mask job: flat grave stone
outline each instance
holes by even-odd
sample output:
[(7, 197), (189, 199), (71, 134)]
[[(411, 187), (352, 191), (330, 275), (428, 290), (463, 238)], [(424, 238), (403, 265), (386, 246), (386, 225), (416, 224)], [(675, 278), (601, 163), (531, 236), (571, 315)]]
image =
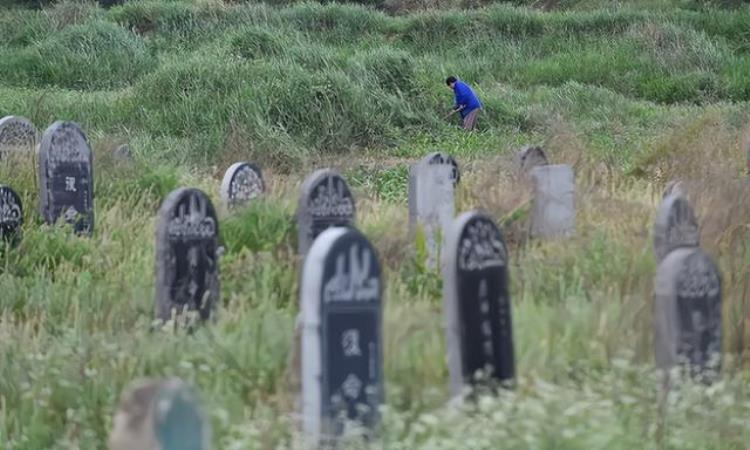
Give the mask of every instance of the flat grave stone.
[(79, 126), (72, 122), (57, 121), (46, 130), (42, 138), (39, 151), (40, 207), (41, 213), (47, 223), (53, 224), (61, 219), (73, 226), (77, 234), (92, 234), (94, 225), (92, 152), (86, 136)]
[(156, 240), (156, 316), (160, 321), (170, 320), (174, 314), (178, 315), (185, 311), (196, 311), (202, 320), (208, 319), (219, 296), (218, 240), (219, 226), (215, 209), (211, 201), (202, 191), (192, 188), (180, 188), (169, 195), (164, 201), (159, 211)]
[(210, 421), (206, 418), (195, 391), (180, 380), (174, 378), (163, 380), (145, 380), (134, 383), (122, 395), (119, 406), (114, 418), (113, 428), (109, 442), (109, 450), (209, 450), (211, 446), (211, 434)]
[(531, 236), (546, 238), (553, 237), (564, 237), (572, 235), (575, 231), (576, 218), (575, 203), (575, 183), (573, 169), (567, 165), (548, 165), (535, 167), (530, 171), (533, 183), (533, 203), (531, 227)]
[(465, 387), (478, 381), (487, 382), (491, 380), (506, 385), (515, 378), (515, 369), (507, 250), (500, 231), (491, 218), (477, 211), (462, 213), (454, 222), (448, 235), (444, 267), (444, 305), (449, 368), (452, 394), (458, 396)]
[(6, 153), (14, 151), (22, 151), (32, 153), (35, 149), (38, 133), (36, 128), (28, 119), (18, 116), (7, 116), (0, 119), (0, 159)]
[(345, 179), (336, 171), (332, 169), (321, 169), (312, 173), (304, 182), (301, 188), (297, 212), (298, 230), (298, 250), (300, 255), (304, 256), (312, 245), (317, 236), (329, 227), (354, 226), (356, 212), (355, 200)]
[(265, 187), (260, 168), (254, 164), (246, 162), (238, 162), (229, 167), (225, 174), (221, 185), (220, 194), (223, 202), (230, 208), (235, 207), (244, 206), (250, 201), (263, 195)]
[(23, 209), (21, 199), (16, 192), (9, 187), (4, 185), (0, 185), (0, 240), (10, 243), (14, 243), (19, 239), (21, 232), (21, 227), (23, 223)]
[(373, 247), (361, 233), (353, 228), (334, 227), (326, 230), (316, 239), (304, 263), (300, 295), (302, 314), (302, 359), (301, 366), (303, 431), (312, 442), (330, 444), (343, 434), (347, 420), (363, 425), (367, 436), (374, 433), (379, 423), (379, 406), (383, 400), (382, 353), (382, 284), (380, 263)]
[(655, 333), (655, 351), (657, 366), (665, 370), (679, 365), (688, 370), (691, 376), (710, 377), (718, 372), (721, 366), (722, 323), (722, 290), (720, 274), (714, 261), (700, 247), (681, 247), (670, 252), (659, 265), (656, 276), (654, 317)]
[(536, 146), (524, 146), (517, 154), (519, 168), (522, 173), (529, 173), (534, 167), (550, 165), (546, 153), (542, 147)]
[(654, 252), (658, 263), (662, 260), (672, 251), (681, 247), (698, 247), (700, 234), (698, 223), (692, 207), (686, 198), (678, 191), (668, 195), (661, 203), (658, 210), (654, 228)]

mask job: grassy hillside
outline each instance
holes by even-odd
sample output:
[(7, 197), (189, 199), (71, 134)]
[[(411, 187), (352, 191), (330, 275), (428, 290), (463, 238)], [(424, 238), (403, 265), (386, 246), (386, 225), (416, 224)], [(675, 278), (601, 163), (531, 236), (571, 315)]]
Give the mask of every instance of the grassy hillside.
[[(199, 387), (213, 424), (217, 449), (286, 448), (299, 444), (293, 427), (292, 396), (285, 381), (297, 301), (294, 210), (299, 185), (310, 170), (328, 164), (341, 169), (356, 191), (359, 225), (378, 249), (386, 269), (385, 351), (386, 393), (384, 444), (388, 449), (523, 448), (694, 448), (739, 449), (750, 443), (750, 249), (750, 190), (742, 181), (750, 96), (750, 9), (697, 8), (689, 2), (658, 2), (660, 7), (599, 9), (600, 2), (575, 2), (551, 12), (504, 4), (469, 10), (433, 10), (393, 16), (361, 6), (305, 3), (279, 7), (244, 2), (140, 0), (107, 10), (79, 2), (61, 2), (46, 8), (0, 7), (0, 113), (28, 116), (42, 129), (58, 118), (82, 123), (95, 149), (96, 231), (92, 239), (76, 238), (67, 230), (41, 227), (33, 158), (16, 156), (0, 162), (0, 181), (21, 192), (27, 212), (23, 243), (0, 254), (0, 449), (104, 449), (119, 394), (132, 379), (146, 375), (177, 375)], [(513, 253), (511, 277), (519, 388), (498, 399), (487, 398), (467, 410), (449, 407), (439, 276), (426, 270), (406, 236), (406, 165), (434, 149), (453, 153), (464, 167), (456, 211), (482, 207), (500, 222)], [(686, 383), (665, 400), (659, 397), (660, 379), (653, 366), (651, 313), (655, 264), (651, 248), (651, 226), (664, 183), (677, 177), (686, 181), (702, 223), (702, 243), (718, 262), (724, 276), (725, 378), (709, 389)], [(221, 209), (221, 233), (226, 251), (221, 262), (222, 298), (215, 323), (194, 333), (151, 331), (154, 293), (154, 221), (161, 199), (178, 186), (202, 187), (217, 203), (222, 171), (237, 160), (257, 160), (269, 179), (269, 198), (235, 214)], [(529, 242), (525, 237), (528, 194), (512, 171), (512, 153), (528, 143), (545, 144), (554, 162), (573, 164), (577, 175), (578, 234), (564, 242)], [(442, 82), (451, 73), (473, 84), (487, 107), (478, 133), (466, 134), (442, 119), (453, 98)], [(137, 160), (130, 166), (113, 159), (112, 150), (128, 142)]]

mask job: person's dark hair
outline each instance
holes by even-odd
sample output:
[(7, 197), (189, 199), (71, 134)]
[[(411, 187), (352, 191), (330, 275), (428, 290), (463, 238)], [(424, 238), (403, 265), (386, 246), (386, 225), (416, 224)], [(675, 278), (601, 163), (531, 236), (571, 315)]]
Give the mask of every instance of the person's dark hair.
[(449, 86), (457, 81), (457, 78), (454, 76), (449, 76), (446, 80), (446, 85), (450, 85)]

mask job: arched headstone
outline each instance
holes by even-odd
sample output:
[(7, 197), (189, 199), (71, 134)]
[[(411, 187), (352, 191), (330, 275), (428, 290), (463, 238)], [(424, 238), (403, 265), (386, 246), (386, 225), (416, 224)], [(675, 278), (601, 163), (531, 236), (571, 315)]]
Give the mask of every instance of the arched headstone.
[(409, 204), (409, 217), (410, 235), (414, 236), (419, 227), (424, 233), (427, 250), (427, 263), (429, 267), (435, 268), (438, 257), (438, 249), (445, 243), (444, 234), (454, 218), (454, 210), (455, 206), (454, 193), (455, 187), (460, 180), (460, 173), (457, 162), (452, 157), (439, 153), (432, 153), (410, 167), (408, 196)]
[(531, 172), (534, 188), (534, 193), (531, 230), (531, 235), (535, 237), (562, 237), (572, 235), (575, 230), (576, 217), (575, 204), (575, 184), (573, 168), (567, 165), (547, 165), (534, 167)]
[(4, 185), (0, 185), (0, 240), (13, 243), (20, 237), (21, 229), (23, 222), (23, 211), (21, 199), (10, 187)]
[(246, 205), (251, 200), (259, 197), (263, 194), (265, 189), (261, 171), (259, 167), (254, 164), (243, 162), (238, 162), (229, 167), (224, 176), (221, 186), (220, 194), (223, 202), (229, 207), (234, 207)]
[(662, 201), (658, 210), (654, 228), (654, 250), (657, 261), (661, 261), (672, 251), (681, 247), (697, 247), (699, 243), (699, 228), (697, 220), (692, 208), (687, 199), (678, 192), (669, 195)]
[(342, 419), (357, 421), (371, 431), (375, 430), (379, 421), (378, 408), (383, 399), (382, 358), (382, 290), (381, 269), (376, 252), (366, 238), (357, 229), (336, 227), (325, 230), (315, 241), (304, 263), (300, 295), (302, 314), (302, 412), (304, 433), (314, 442), (328, 442), (341, 435), (344, 426)]
[(331, 169), (320, 169), (311, 174), (302, 185), (297, 212), (298, 228), (298, 247), (300, 255), (305, 255), (311, 246), (316, 237), (329, 227), (340, 226), (354, 226), (356, 209), (354, 198), (344, 178), (337, 172)]
[(472, 384), (479, 373), (486, 380), (490, 379), (503, 383), (511, 381), (515, 376), (514, 352), (507, 249), (500, 231), (493, 221), (487, 215), (477, 212), (467, 212), (456, 218), (450, 230), (444, 255), (444, 307), (445, 311), (449, 370), (451, 377), (451, 389), (454, 395), (459, 395), (464, 386)]
[(57, 121), (46, 130), (43, 136), (39, 151), (40, 203), (41, 213), (47, 223), (53, 224), (62, 218), (65, 222), (73, 225), (76, 233), (92, 234), (94, 225), (92, 153), (87, 138), (79, 126), (72, 122)]
[(549, 162), (545, 152), (542, 147), (536, 146), (526, 146), (517, 154), (519, 167), (522, 173), (528, 173), (535, 167), (548, 165)]
[(683, 182), (678, 180), (673, 180), (668, 182), (666, 186), (662, 195), (662, 199), (665, 199), (672, 194), (676, 194), (684, 197), (686, 194), (685, 187)]
[(195, 392), (178, 378), (165, 380), (144, 380), (135, 383), (123, 393), (118, 410), (115, 415), (109, 442), (109, 450), (209, 450), (211, 442), (210, 421), (205, 417)]
[(209, 318), (213, 307), (219, 297), (218, 241), (219, 229), (217, 216), (211, 200), (200, 190), (192, 188), (181, 188), (171, 193), (164, 201), (159, 211), (156, 240), (157, 254), (156, 260), (157, 288), (156, 317), (161, 320), (169, 320), (174, 313), (179, 314), (185, 311), (197, 311), (203, 320)]
[(685, 247), (672, 250), (659, 265), (656, 278), (655, 297), (655, 351), (657, 364), (660, 368), (669, 369), (678, 365), (689, 369), (691, 375), (710, 375), (719, 371), (721, 364), (722, 314), (721, 302), (722, 294), (720, 273), (713, 260), (698, 247)]
[(0, 158), (2, 158), (3, 154), (12, 151), (20, 151), (33, 152), (35, 148), (38, 134), (37, 130), (33, 124), (26, 118), (17, 116), (6, 116), (0, 120)]

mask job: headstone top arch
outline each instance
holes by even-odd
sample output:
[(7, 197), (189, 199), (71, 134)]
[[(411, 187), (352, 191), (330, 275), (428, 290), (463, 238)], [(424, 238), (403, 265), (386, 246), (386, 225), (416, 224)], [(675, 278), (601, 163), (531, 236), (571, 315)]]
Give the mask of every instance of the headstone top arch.
[(547, 157), (546, 153), (542, 147), (530, 145), (524, 147), (517, 153), (519, 168), (524, 173), (529, 173), (533, 167), (550, 165)]
[(0, 240), (7, 242), (15, 242), (20, 235), (20, 229), (23, 222), (23, 212), (22, 201), (18, 194), (9, 187), (4, 185), (0, 185)]
[(197, 311), (201, 319), (205, 320), (209, 318), (212, 310), (219, 297), (218, 241), (219, 225), (215, 209), (210, 199), (200, 190), (193, 188), (180, 188), (169, 195), (164, 201), (159, 211), (156, 238), (157, 256), (156, 260), (157, 288), (156, 317), (161, 320), (168, 320), (184, 311)]
[(333, 226), (353, 226), (356, 214), (355, 201), (352, 193), (346, 181), (337, 171), (328, 168), (317, 170), (307, 177), (301, 188), (297, 212), (298, 226), (298, 242), (300, 255), (305, 255), (315, 239), (319, 235), (326, 229)]
[(699, 226), (692, 207), (686, 198), (678, 191), (665, 196), (659, 207), (654, 227), (654, 251), (657, 261), (661, 261), (672, 251), (681, 247), (697, 247), (699, 243)]
[(257, 165), (246, 162), (238, 162), (230, 166), (226, 172), (223, 179), (220, 190), (222, 201), (229, 207), (235, 207), (245, 205), (250, 201), (263, 195), (265, 188), (261, 170)]
[(354, 228), (333, 227), (326, 230), (316, 239), (305, 260), (301, 286), (302, 332), (302, 413), (304, 433), (315, 442), (330, 442), (343, 434), (345, 420), (359, 422), (372, 434), (379, 424), (378, 408), (383, 399), (382, 356), (382, 291), (381, 268), (376, 252), (367, 239)]
[(450, 177), (453, 182), (454, 187), (460, 183), (461, 176), (459, 164), (454, 157), (446, 153), (440, 152), (433, 152), (423, 157), (420, 161), (421, 164), (432, 165), (446, 165), (451, 167)]
[(35, 126), (28, 119), (18, 116), (7, 116), (0, 119), (0, 155), (5, 152), (15, 150), (26, 151), (30, 152), (34, 150), (38, 136), (38, 132)]

